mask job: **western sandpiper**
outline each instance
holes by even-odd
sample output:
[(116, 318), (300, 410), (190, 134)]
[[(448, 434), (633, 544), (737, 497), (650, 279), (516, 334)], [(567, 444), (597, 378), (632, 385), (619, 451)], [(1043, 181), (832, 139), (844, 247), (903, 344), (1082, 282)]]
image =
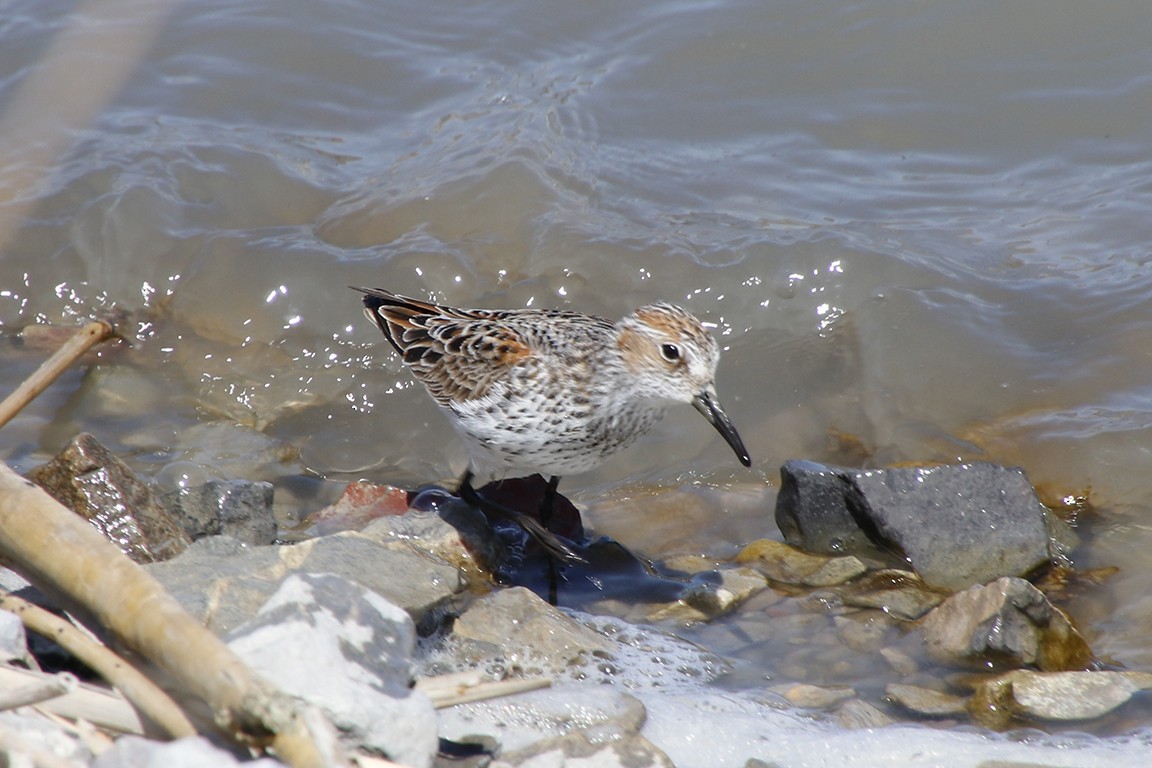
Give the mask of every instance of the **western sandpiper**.
[[(452, 308), (402, 296), (381, 289), (353, 288), (364, 293), (365, 315), (379, 327), (406, 365), (446, 413), (467, 444), (470, 464), (460, 483), (459, 495), (471, 503), (486, 504), (471, 487), (474, 469), (507, 475), (540, 473), (551, 477), (544, 504), (549, 505), (560, 476), (590, 470), (650, 430), (672, 403), (690, 403), (717, 429), (745, 467), (752, 463), (741, 438), (717, 400), (714, 382), (720, 350), (699, 319), (675, 305), (660, 303), (642, 307), (617, 322), (575, 312), (540, 309), (493, 310)], [(534, 519), (504, 508), (553, 555), (565, 560), (581, 559)]]

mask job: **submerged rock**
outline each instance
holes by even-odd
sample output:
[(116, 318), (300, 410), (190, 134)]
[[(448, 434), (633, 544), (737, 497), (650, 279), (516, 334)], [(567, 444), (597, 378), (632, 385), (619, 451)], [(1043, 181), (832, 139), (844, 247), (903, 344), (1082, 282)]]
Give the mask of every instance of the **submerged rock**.
[(914, 713), (930, 717), (948, 717), (966, 714), (968, 701), (965, 697), (958, 696), (914, 685), (893, 683), (886, 686), (885, 695), (887, 699)]
[(949, 598), (923, 618), (919, 625), (928, 655), (944, 663), (987, 669), (988, 664), (1013, 667), (1033, 666), (1045, 671), (1083, 669), (1093, 661), (1091, 649), (1063, 612), (1051, 604), (1039, 589), (1019, 578), (1001, 578), (987, 585), (970, 588)]
[(664, 604), (649, 613), (648, 620), (655, 621), (669, 620), (688, 623), (710, 621), (731, 612), (748, 597), (767, 587), (767, 579), (753, 568), (716, 568), (696, 573), (680, 593), (675, 601)]
[(908, 620), (916, 620), (941, 603), (949, 595), (945, 591), (928, 587), (914, 572), (892, 569), (884, 569), (866, 574), (837, 593), (845, 605), (879, 609), (897, 618)]
[(902, 555), (927, 583), (955, 591), (1003, 576), (1023, 576), (1052, 561), (1063, 559), (1076, 540), (1070, 529), (1041, 504), (1022, 470), (985, 463), (928, 467), (863, 470), (835, 467), (803, 461), (788, 461), (781, 469), (782, 483), (776, 506), (776, 521), (788, 543), (809, 551), (836, 555), (884, 550)]
[(271, 483), (242, 480), (214, 480), (190, 489), (181, 489), (165, 495), (162, 499), (193, 540), (206, 536), (223, 534), (248, 544), (265, 545), (273, 543), (278, 532), (273, 511), (274, 490)]
[(29, 472), (29, 478), (66, 506), (85, 518), (105, 536), (136, 562), (147, 563), (165, 560), (185, 551), (191, 540), (181, 525), (172, 517), (153, 491), (133, 473), (127, 465), (111, 453), (89, 433), (77, 435), (53, 460)]
[(804, 552), (792, 546), (768, 539), (761, 539), (750, 544), (737, 555), (736, 562), (751, 566), (773, 581), (804, 586), (820, 587), (841, 584), (864, 574), (868, 567), (856, 556), (831, 557)]

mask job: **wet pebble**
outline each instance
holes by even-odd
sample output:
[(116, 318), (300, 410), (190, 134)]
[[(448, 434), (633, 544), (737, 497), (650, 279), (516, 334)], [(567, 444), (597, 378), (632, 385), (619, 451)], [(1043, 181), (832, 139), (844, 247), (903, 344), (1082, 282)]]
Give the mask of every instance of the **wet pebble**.
[(771, 580), (784, 583), (815, 587), (842, 584), (865, 573), (868, 567), (855, 556), (833, 557), (811, 554), (783, 543), (767, 539), (763, 539), (747, 545), (736, 558), (736, 562), (755, 568)]
[(968, 699), (919, 686), (895, 683), (886, 686), (886, 698), (911, 712), (930, 717), (947, 717), (965, 714)]
[(811, 709), (828, 709), (856, 696), (856, 692), (852, 688), (845, 686), (820, 686), (802, 683), (795, 683), (772, 686), (769, 690), (785, 698), (788, 702), (797, 707)]

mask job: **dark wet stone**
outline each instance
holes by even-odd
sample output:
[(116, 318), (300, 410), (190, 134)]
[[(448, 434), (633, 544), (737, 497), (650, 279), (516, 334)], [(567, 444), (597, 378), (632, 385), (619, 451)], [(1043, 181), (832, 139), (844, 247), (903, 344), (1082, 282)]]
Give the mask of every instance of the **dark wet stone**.
[(1028, 582), (1017, 578), (1002, 578), (990, 584), (970, 588), (949, 598), (923, 618), (919, 626), (928, 652), (936, 660), (946, 663), (984, 669), (990, 664), (1005, 667), (1032, 666), (1044, 671), (1083, 669), (1093, 661), (1091, 649), (1063, 612), (1051, 604), (1041, 592)]
[(181, 489), (165, 495), (163, 500), (193, 540), (206, 536), (223, 534), (248, 544), (265, 545), (275, 542), (277, 530), (273, 509), (273, 487), (271, 483), (242, 480), (217, 480), (189, 489)]
[(1054, 560), (1062, 560), (1076, 538), (1067, 526), (1041, 504), (1022, 470), (984, 463), (917, 468), (859, 470), (791, 460), (781, 468), (782, 484), (776, 507), (776, 520), (788, 543), (806, 550), (830, 554), (884, 550), (903, 556), (928, 584), (956, 590), (1004, 576), (1024, 576)]
[(29, 473), (30, 478), (56, 499), (88, 520), (105, 536), (136, 562), (146, 563), (165, 560), (178, 554), (188, 547), (191, 540), (181, 525), (172, 517), (153, 491), (144, 483), (119, 459), (113, 455), (89, 433), (77, 435), (53, 460)]

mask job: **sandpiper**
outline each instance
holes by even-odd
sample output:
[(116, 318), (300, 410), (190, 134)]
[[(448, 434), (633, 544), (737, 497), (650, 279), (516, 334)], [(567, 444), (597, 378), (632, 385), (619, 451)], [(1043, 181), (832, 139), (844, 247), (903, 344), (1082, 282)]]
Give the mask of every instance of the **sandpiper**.
[[(506, 475), (541, 473), (551, 477), (544, 504), (549, 506), (560, 476), (590, 470), (650, 430), (672, 403), (691, 403), (720, 433), (745, 467), (751, 460), (739, 435), (717, 399), (714, 382), (720, 349), (698, 319), (681, 308), (664, 302), (641, 307), (615, 323), (598, 317), (567, 311), (540, 309), (487, 310), (446, 307), (375, 288), (352, 288), (364, 294), (365, 315), (376, 325), (465, 439), (471, 461), (460, 482), (459, 493), (466, 501), (488, 507), (471, 486), (474, 471), (484, 470)], [(531, 517), (502, 508), (501, 513), (511, 515), (553, 555), (567, 561), (583, 559)]]

